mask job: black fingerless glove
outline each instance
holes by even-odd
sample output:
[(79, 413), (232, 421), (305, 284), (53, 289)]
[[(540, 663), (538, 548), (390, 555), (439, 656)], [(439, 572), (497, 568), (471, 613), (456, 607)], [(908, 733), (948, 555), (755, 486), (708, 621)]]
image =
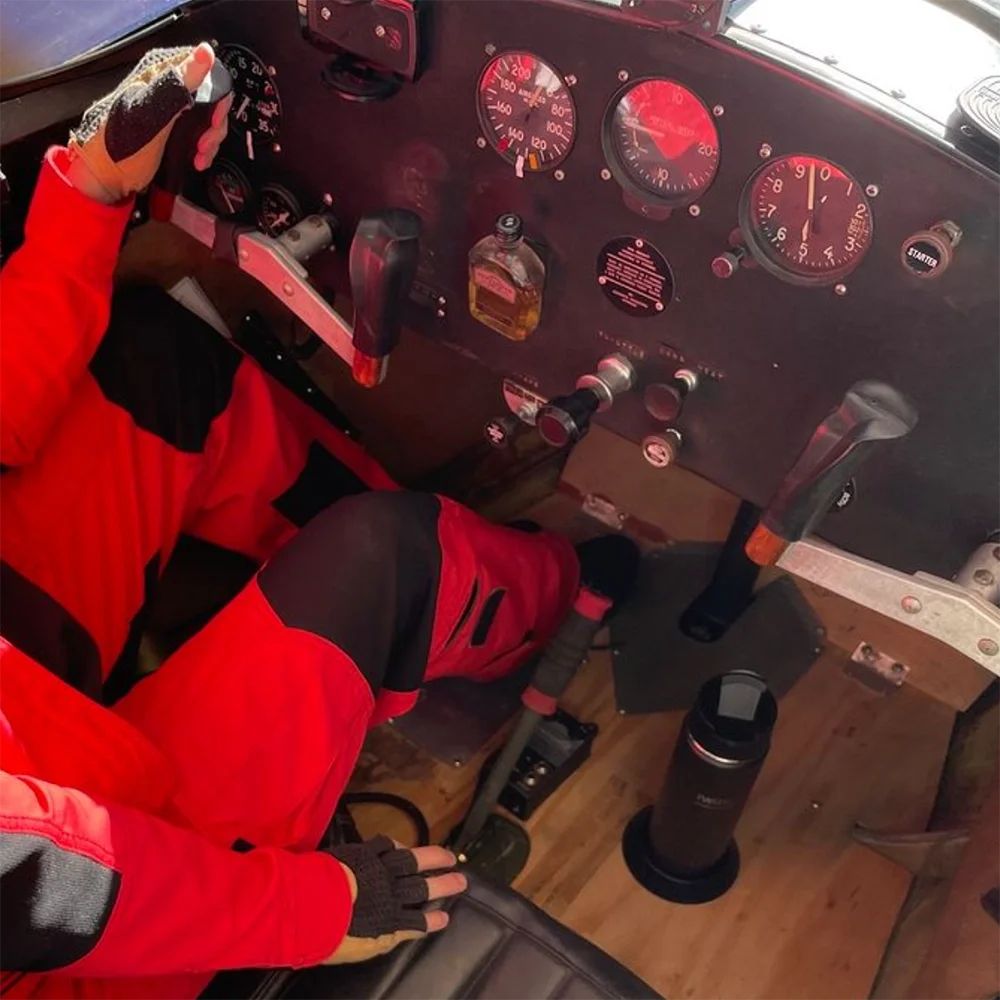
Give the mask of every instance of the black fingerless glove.
[(426, 919), (419, 907), (427, 901), (427, 880), (417, 874), (417, 863), (411, 851), (397, 848), (388, 837), (378, 836), (361, 844), (344, 844), (328, 849), (331, 855), (352, 870), (357, 886), (357, 897), (354, 903), (352, 919), (347, 932), (350, 937), (375, 938), (401, 931), (426, 931)]

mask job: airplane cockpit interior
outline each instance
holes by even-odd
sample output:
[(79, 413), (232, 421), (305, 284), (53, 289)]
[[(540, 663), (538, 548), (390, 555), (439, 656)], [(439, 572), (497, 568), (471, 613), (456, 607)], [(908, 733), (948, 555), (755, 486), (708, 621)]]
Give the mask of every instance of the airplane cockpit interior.
[[(110, 846), (106, 906), (90, 927), (75, 894), (43, 948), (3, 878), (3, 996), (119, 996), (107, 982), (145, 982), (134, 996), (182, 996), (148, 974), (201, 973), (189, 997), (445, 998), (991, 998), (1000, 979), (1000, 4), (991, 0), (0, 0), (0, 166), (2, 170), (0, 345), (3, 437), (1, 633), (13, 648), (0, 702), (32, 765), (2, 750), (18, 794), (44, 779), (98, 804)], [(135, 808), (210, 844), (224, 866), (386, 835), (405, 847), (447, 846), (469, 889), (442, 902), (449, 926), (363, 962), (316, 963), (324, 931), (263, 903), (238, 948), (193, 904), (189, 932), (163, 915), (210, 864), (165, 847), (157, 889), (139, 906), (132, 857), (154, 850)], [(127, 795), (73, 775), (92, 750), (78, 721), (92, 712), (196, 774), (152, 803), (154, 781)], [(211, 46), (182, 111), (145, 133), (125, 112), (176, 47)], [(87, 200), (72, 173), (98, 142), (117, 172), (133, 169), (162, 123), (148, 185), (131, 199)], [(374, 705), (327, 767), (324, 750), (357, 686)], [(274, 823), (241, 828), (271, 783), (288, 790)], [(296, 796), (313, 769), (341, 782), (310, 814)], [(226, 823), (200, 827), (200, 802), (234, 802)], [(269, 926), (311, 947), (253, 950)], [(308, 663), (334, 649), (352, 673), (319, 676)], [(40, 702), (67, 724), (44, 723), (59, 753), (39, 750)], [(61, 667), (92, 658), (93, 685)], [(155, 722), (187, 705), (190, 729)], [(250, 696), (264, 675), (280, 678), (262, 702)], [(59, 885), (97, 885), (70, 866)], [(247, 498), (276, 482), (264, 513)], [(166, 695), (167, 674), (198, 675)], [(221, 765), (238, 742), (249, 765)], [(29, 878), (18, 846), (11, 880)]]

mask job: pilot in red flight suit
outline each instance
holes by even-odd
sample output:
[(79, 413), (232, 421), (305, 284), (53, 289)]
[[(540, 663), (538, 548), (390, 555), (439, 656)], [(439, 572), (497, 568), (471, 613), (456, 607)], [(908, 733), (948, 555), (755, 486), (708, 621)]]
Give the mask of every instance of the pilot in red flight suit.
[[(423, 681), (457, 673), (486, 681), (509, 670), (553, 633), (575, 595), (580, 570), (572, 547), (560, 538), (490, 525), (448, 499), (399, 491), (372, 459), (164, 293), (150, 288), (112, 289), (112, 276), (134, 194), (152, 179), (170, 128), (212, 63), (211, 49), (151, 52), (113, 94), (89, 110), (69, 145), (46, 155), (20, 248), (3, 268), (0, 376), (0, 566), (1, 859), (0, 944), (4, 996), (195, 997), (216, 969), (358, 961), (444, 924), (444, 913), (425, 913), (420, 903), (464, 888), (461, 874), (421, 875), (455, 864), (444, 849), (397, 850), (383, 838), (333, 853), (315, 850), (352, 770), (368, 727), (411, 708)], [(102, 687), (138, 612), (182, 532), (242, 553), (263, 564), (256, 576), (201, 632), (111, 708), (102, 704)], [(201, 140), (195, 166), (206, 168), (226, 131), (223, 105)]]

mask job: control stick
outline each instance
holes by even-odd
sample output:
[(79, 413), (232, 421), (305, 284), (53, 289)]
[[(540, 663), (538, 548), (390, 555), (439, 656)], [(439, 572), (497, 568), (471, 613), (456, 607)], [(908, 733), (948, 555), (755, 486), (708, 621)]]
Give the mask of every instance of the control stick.
[(388, 209), (364, 216), (359, 223), (350, 247), (349, 270), (354, 308), (352, 374), (357, 383), (370, 389), (384, 380), (389, 355), (398, 342), (403, 314), (417, 268), (419, 249), (420, 219), (415, 213), (402, 209)]
[(823, 421), (765, 509), (746, 546), (746, 553), (751, 560), (761, 566), (774, 565), (788, 544), (805, 536), (823, 515), (856, 469), (867, 459), (876, 443), (905, 437), (917, 423), (917, 411), (905, 397), (891, 386), (873, 379), (856, 383), (849, 389), (839, 406)]
[(595, 373), (582, 376), (577, 382), (576, 390), (568, 395), (554, 398), (539, 408), (536, 419), (536, 426), (543, 440), (553, 447), (559, 448), (578, 442), (588, 431), (594, 414), (610, 408), (616, 396), (630, 389), (635, 381), (635, 371), (628, 359), (619, 354), (612, 354), (600, 360)]
[(194, 103), (176, 122), (167, 141), (150, 197), (150, 214), (158, 221), (170, 221), (174, 200), (182, 190), (189, 172), (192, 168), (200, 137), (211, 125), (212, 115), (217, 104), (231, 93), (233, 88), (232, 76), (218, 57), (193, 97)]

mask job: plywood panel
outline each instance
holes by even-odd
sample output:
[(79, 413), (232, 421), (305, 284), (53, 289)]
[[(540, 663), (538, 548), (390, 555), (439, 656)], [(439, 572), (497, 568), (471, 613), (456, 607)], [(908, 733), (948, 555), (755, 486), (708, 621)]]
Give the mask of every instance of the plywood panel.
[[(725, 898), (701, 907), (679, 907), (651, 896), (631, 879), (620, 856), (619, 839), (626, 821), (656, 794), (680, 723), (680, 713), (621, 718), (614, 710), (608, 654), (595, 654), (575, 680), (564, 702), (571, 712), (601, 725), (594, 756), (531, 820), (532, 856), (516, 887), (552, 915), (614, 955), (667, 997), (867, 997), (909, 883), (908, 873), (852, 842), (853, 824), (898, 830), (924, 829), (930, 813), (952, 725), (953, 712), (912, 689), (885, 698), (867, 690), (843, 675), (841, 653), (827, 653), (783, 701), (774, 746), (738, 832), (744, 864), (739, 881)], [(381, 732), (370, 747), (358, 784), (400, 792), (421, 804), (439, 837), (460, 818), (470, 796), (476, 765), (457, 770), (421, 757), (391, 732)], [(357, 815), (367, 833), (389, 825), (403, 837), (407, 831), (392, 814), (359, 808)]]

